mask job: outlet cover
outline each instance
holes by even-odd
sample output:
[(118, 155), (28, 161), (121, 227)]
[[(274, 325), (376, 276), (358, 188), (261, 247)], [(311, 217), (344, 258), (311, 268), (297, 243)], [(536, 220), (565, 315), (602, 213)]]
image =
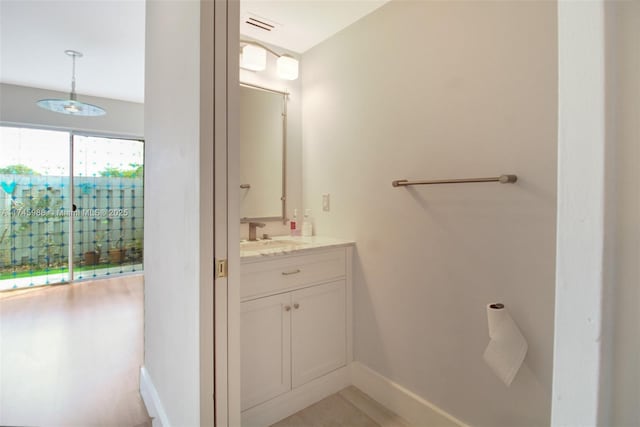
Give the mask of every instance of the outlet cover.
[(322, 210), (326, 212), (329, 212), (330, 210), (330, 194), (328, 193), (324, 193), (326, 194), (322, 194)]

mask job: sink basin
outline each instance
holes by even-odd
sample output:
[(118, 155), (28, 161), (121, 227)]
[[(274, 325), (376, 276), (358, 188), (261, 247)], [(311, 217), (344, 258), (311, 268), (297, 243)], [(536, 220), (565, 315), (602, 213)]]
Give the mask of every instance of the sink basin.
[(258, 241), (244, 241), (240, 243), (240, 251), (258, 251), (276, 249), (284, 250), (289, 249), (294, 249), (305, 244), (306, 243), (294, 240), (262, 240)]

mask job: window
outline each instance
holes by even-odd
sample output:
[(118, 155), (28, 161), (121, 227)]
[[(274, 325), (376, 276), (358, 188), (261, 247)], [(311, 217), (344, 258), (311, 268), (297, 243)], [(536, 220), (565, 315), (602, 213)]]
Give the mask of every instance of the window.
[(65, 282), (79, 279), (103, 277), (142, 270), (143, 256), (143, 202), (144, 144), (141, 140), (102, 137), (58, 131), (1, 126), (0, 134), (0, 290), (6, 290)]

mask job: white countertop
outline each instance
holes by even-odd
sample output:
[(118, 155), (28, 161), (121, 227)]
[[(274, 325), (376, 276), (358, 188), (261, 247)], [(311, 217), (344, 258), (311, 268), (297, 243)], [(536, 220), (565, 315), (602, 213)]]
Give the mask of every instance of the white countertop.
[(240, 254), (242, 262), (247, 261), (261, 260), (270, 257), (303, 253), (318, 249), (351, 246), (356, 242), (346, 240), (320, 236), (302, 237), (280, 236), (274, 236), (273, 238), (265, 240), (261, 239), (255, 242), (241, 241), (240, 246)]

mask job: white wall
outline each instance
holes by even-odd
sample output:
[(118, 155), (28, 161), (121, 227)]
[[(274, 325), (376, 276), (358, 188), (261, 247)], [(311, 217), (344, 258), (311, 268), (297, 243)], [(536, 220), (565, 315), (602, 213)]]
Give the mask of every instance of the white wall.
[(144, 363), (172, 426), (197, 426), (200, 420), (199, 363), (199, 251), (200, 235), (199, 225), (200, 85), (200, 1), (148, 1), (146, 8), (145, 134), (146, 138), (145, 198), (145, 352)]
[(615, 221), (616, 225), (615, 266), (616, 277), (615, 324), (613, 418), (611, 424), (617, 426), (640, 426), (640, 335), (638, 329), (640, 322), (640, 196), (640, 121), (640, 0), (626, 2), (614, 2), (612, 26), (616, 34), (607, 47), (615, 51), (613, 74), (617, 86), (614, 96), (615, 121), (611, 124), (616, 130), (616, 158), (614, 186), (617, 196)]
[[(355, 358), (469, 424), (481, 426), (545, 425), (549, 423), (552, 368), (556, 194), (557, 59), (556, 4), (552, 2), (391, 2), (303, 55), (303, 186), (305, 206), (314, 210), (317, 233), (353, 239), (358, 243), (355, 272)], [(485, 303), (504, 301), (530, 344), (525, 367), (507, 389), (483, 362), (482, 354), (488, 342)], [(495, 176), (502, 173), (517, 173), (520, 179), (516, 185), (472, 184), (431, 187), (391, 188), (391, 180)], [(331, 213), (321, 212), (321, 193), (331, 193)]]
[[(287, 122), (286, 179), (287, 195), (286, 214), (288, 218), (292, 217), (294, 208), (298, 208), (298, 215), (301, 225), (302, 211), (302, 126), (301, 108), (302, 104), (301, 78), (293, 81), (285, 80), (277, 77), (274, 56), (268, 53), (267, 62), (267, 69), (259, 72), (240, 69), (240, 82), (252, 84), (288, 93), (290, 94), (287, 106)], [(266, 227), (258, 230), (259, 236), (265, 233), (272, 235), (284, 235), (289, 233), (288, 224), (284, 224), (280, 221), (268, 221)], [(298, 55), (276, 46), (266, 45), (281, 54), (287, 53), (298, 58)], [(242, 224), (240, 229), (242, 239), (248, 238), (248, 224)]]
[(36, 88), (0, 83), (0, 122), (34, 126), (42, 126), (103, 133), (114, 135), (131, 136), (140, 137), (144, 136), (144, 104), (111, 99), (78, 95), (79, 100), (100, 106), (107, 110), (107, 115), (96, 117), (81, 117), (61, 114), (48, 111), (37, 106), (36, 102), (41, 99), (52, 98), (68, 98), (69, 94), (65, 93)]

